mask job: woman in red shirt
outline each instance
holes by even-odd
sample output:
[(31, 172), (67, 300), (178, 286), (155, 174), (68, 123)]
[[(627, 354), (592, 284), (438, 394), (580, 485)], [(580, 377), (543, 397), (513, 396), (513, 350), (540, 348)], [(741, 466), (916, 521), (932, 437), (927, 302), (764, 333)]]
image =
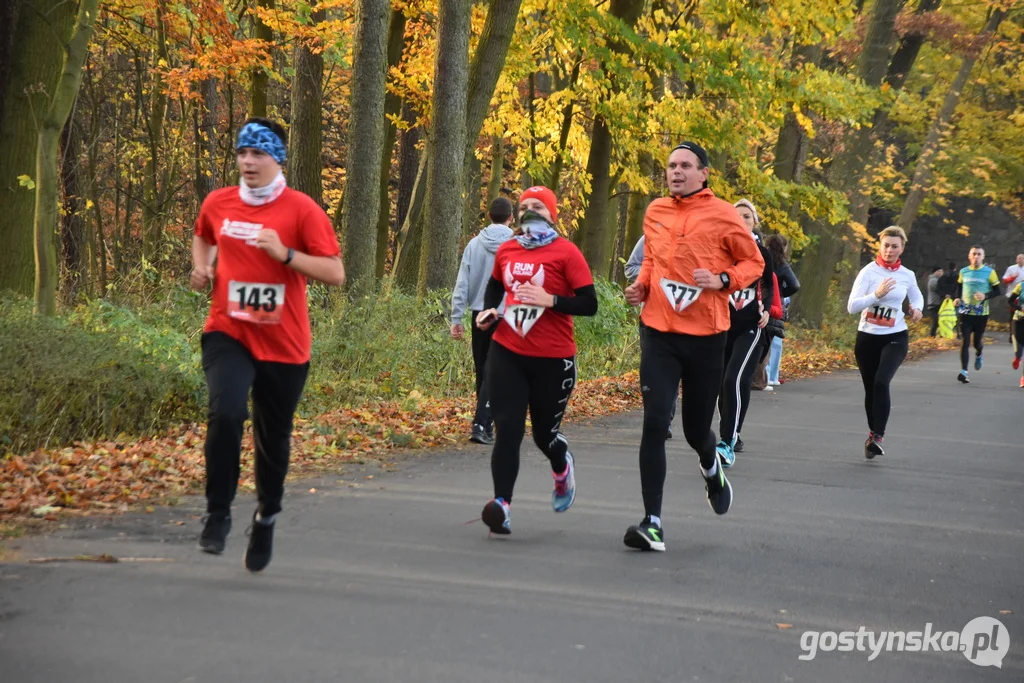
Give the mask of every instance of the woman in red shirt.
[(520, 198), (522, 234), (498, 247), (492, 276), (485, 293), (485, 309), (477, 316), (476, 325), (483, 330), (497, 324), (486, 366), (487, 384), (494, 388), (490, 401), (497, 434), (491, 458), (494, 498), (483, 507), (482, 520), (496, 534), (510, 534), (510, 504), (519, 468), (521, 442), (525, 434), (526, 413), (529, 408), (535, 445), (549, 458), (555, 483), (551, 501), (555, 512), (565, 512), (575, 500), (575, 462), (559, 426), (577, 378), (576, 355), (572, 315), (594, 316), (598, 304), (591, 272), (581, 252), (571, 241), (559, 236), (553, 225), (557, 220), (557, 201), (551, 189), (538, 186), (524, 191)]

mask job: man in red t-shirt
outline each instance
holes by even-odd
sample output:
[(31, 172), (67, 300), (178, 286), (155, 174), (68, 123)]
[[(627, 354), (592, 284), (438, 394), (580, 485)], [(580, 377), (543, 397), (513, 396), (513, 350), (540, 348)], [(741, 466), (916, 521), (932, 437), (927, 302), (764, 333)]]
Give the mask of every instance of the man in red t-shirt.
[(213, 191), (202, 204), (193, 235), (191, 287), (203, 291), (213, 282), (210, 310), (202, 338), (202, 363), (209, 390), (208, 432), (205, 445), (207, 514), (199, 545), (204, 552), (221, 554), (231, 527), (230, 507), (237, 489), (242, 437), (250, 390), (252, 394), (255, 453), (254, 465), (258, 502), (244, 563), (250, 571), (262, 571), (271, 559), (275, 516), (280, 512), (284, 481), (288, 468), (293, 417), (308, 373), (311, 343), (306, 287), (309, 278), (331, 285), (343, 285), (345, 277), (339, 244), (328, 216), (309, 196), (288, 188), (281, 168), (286, 158), (286, 133), (278, 123), (253, 117), (242, 126), (236, 146), (240, 185)]

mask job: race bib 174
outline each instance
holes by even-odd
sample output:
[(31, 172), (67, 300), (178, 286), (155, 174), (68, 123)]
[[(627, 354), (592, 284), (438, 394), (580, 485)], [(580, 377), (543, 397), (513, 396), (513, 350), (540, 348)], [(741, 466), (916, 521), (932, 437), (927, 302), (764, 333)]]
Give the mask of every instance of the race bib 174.
[(702, 291), (702, 288), (671, 280), (663, 277), (660, 281), (660, 286), (662, 291), (676, 312), (680, 313), (698, 299)]
[(228, 314), (232, 318), (249, 322), (268, 324), (276, 324), (280, 322), (282, 313), (285, 303), (285, 284), (254, 283), (230, 281), (228, 296)]
[(525, 337), (537, 321), (544, 314), (544, 307), (524, 304), (515, 299), (511, 299), (507, 301), (503, 316), (506, 323), (521, 337)]

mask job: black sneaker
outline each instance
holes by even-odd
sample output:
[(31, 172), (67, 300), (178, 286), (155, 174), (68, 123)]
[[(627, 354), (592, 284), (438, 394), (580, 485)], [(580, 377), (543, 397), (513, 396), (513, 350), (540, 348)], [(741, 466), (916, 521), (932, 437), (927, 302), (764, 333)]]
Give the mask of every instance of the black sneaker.
[(958, 381), (964, 384), (971, 383), (968, 376), (967, 371), (961, 371), (957, 377)]
[[(715, 474), (711, 478), (705, 477), (706, 488), (709, 504), (714, 512), (719, 515), (724, 515), (729, 511), (733, 498), (733, 491), (731, 485), (725, 475), (723, 463), (719, 455)], [(703, 469), (701, 472), (703, 477)]]
[(220, 555), (224, 550), (226, 545), (226, 540), (231, 528), (231, 518), (229, 513), (209, 513), (203, 517), (204, 527), (199, 540), (199, 549), (207, 553)]
[(734, 443), (733, 449), (735, 453), (740, 453), (744, 451), (744, 444), (741, 438), (737, 434), (735, 445)]
[(882, 441), (882, 437), (879, 437), (871, 433), (865, 443), (865, 457), (868, 459), (872, 459), (877, 456), (881, 456), (885, 454), (881, 445)]
[(484, 445), (492, 445), (494, 442), (493, 436), (489, 434), (483, 425), (473, 423), (471, 435), (469, 441)]
[(630, 526), (624, 536), (623, 541), (626, 546), (632, 548), (643, 551), (666, 551), (662, 528), (650, 521), (650, 517), (646, 517), (639, 525)]
[(665, 435), (666, 440), (674, 438), (673, 437), (672, 427), (668, 427), (666, 431), (666, 437)]
[(275, 523), (265, 524), (257, 520), (254, 512), (253, 522), (247, 530), (249, 541), (244, 560), (246, 569), (252, 572), (259, 572), (266, 568), (270, 562), (272, 554), (273, 536)]

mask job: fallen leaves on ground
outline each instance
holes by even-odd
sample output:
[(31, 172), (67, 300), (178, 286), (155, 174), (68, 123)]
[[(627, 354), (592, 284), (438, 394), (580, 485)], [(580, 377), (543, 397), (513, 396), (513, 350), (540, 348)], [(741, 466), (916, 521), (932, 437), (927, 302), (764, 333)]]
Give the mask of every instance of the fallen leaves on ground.
[[(182, 494), (200, 493), (204, 478), (203, 449), (205, 426), (192, 424), (181, 426), (154, 437), (138, 439), (127, 437), (7, 456), (0, 460), (0, 522), (34, 518), (55, 522), (61, 514), (110, 514), (141, 508), (152, 513), (153, 505), (170, 502)], [(387, 468), (397, 450), (449, 447), (465, 441), (472, 416), (470, 399), (432, 399), (414, 391), (402, 402), (378, 402), (354, 408), (343, 408), (309, 419), (295, 421), (291, 472), (298, 475), (340, 470), (348, 465), (374, 461)], [(570, 402), (566, 418), (570, 423), (642, 407), (636, 371), (617, 377), (606, 377), (580, 382)], [(836, 350), (806, 342), (788, 340), (783, 354), (782, 377), (791, 380), (855, 366), (852, 350)], [(911, 342), (910, 360), (934, 351), (958, 347), (954, 340), (924, 338)], [(254, 489), (252, 474), (252, 438), (248, 430), (243, 445), (243, 465), (240, 488)]]
[[(804, 340), (785, 340), (780, 376), (784, 380), (802, 379), (837, 370), (853, 369), (857, 367), (853, 349), (839, 349)], [(960, 345), (957, 340), (938, 337), (923, 337), (911, 340), (906, 361), (916, 360), (937, 351), (958, 349)]]

